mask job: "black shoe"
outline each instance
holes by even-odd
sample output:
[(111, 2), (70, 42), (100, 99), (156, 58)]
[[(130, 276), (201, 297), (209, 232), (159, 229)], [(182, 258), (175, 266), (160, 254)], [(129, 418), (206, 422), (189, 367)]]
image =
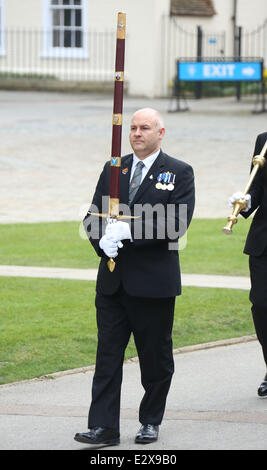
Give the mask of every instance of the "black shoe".
[(143, 444), (150, 443), (154, 442), (158, 440), (159, 426), (148, 424), (146, 425), (142, 425), (140, 429), (136, 434), (135, 443), (139, 443)]
[(106, 428), (98, 427), (94, 427), (88, 430), (90, 431), (86, 433), (76, 433), (74, 439), (79, 442), (87, 444), (106, 446), (118, 445), (120, 442), (119, 433), (115, 430)]
[(267, 397), (267, 375), (266, 373), (264, 380), (261, 384), (259, 388), (258, 389), (258, 395), (261, 397)]

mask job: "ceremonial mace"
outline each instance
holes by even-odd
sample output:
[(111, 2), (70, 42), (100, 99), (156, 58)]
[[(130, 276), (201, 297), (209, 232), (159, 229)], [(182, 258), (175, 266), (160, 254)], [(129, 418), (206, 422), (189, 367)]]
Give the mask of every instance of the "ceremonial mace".
[[(244, 191), (244, 196), (248, 193), (254, 179), (259, 169), (263, 167), (266, 163), (265, 154), (267, 150), (267, 141), (266, 141), (259, 155), (254, 156), (252, 161), (253, 165), (253, 169), (250, 175), (250, 177), (246, 187)], [(228, 218), (228, 223), (222, 230), (224, 234), (231, 235), (232, 233), (232, 226), (238, 222), (238, 216), (241, 211), (246, 208), (247, 203), (244, 198), (241, 198), (235, 202), (233, 206), (233, 210), (232, 214)]]
[[(115, 222), (119, 219), (129, 219), (134, 217), (119, 214), (120, 175), (121, 169), (121, 149), (122, 127), (123, 101), (124, 71), (125, 49), (126, 25), (126, 14), (119, 12), (117, 19), (117, 28), (116, 49), (115, 68), (114, 91), (113, 109), (112, 128), (112, 143), (110, 165), (110, 183), (109, 206), (109, 213), (107, 214), (90, 213), (90, 215), (94, 215), (107, 218), (109, 223)], [(107, 264), (110, 271), (113, 272), (115, 268), (115, 262), (113, 258), (110, 258)]]

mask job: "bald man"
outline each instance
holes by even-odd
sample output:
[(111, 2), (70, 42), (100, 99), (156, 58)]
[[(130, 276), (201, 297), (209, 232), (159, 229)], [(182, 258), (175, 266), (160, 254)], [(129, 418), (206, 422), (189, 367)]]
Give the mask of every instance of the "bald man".
[[(120, 183), (120, 207), (121, 211), (138, 217), (130, 219), (129, 223), (122, 220), (102, 226), (103, 219), (89, 215), (85, 217), (84, 224), (89, 239), (100, 259), (96, 288), (96, 301), (98, 336), (98, 342), (95, 371), (92, 388), (92, 399), (89, 412), (88, 432), (75, 434), (75, 440), (88, 444), (103, 445), (117, 445), (120, 441), (120, 402), (124, 354), (131, 334), (133, 334), (140, 364), (141, 382), (145, 392), (139, 408), (139, 419), (141, 426), (135, 437), (135, 442), (145, 444), (158, 440), (159, 427), (163, 418), (167, 397), (174, 369), (172, 346), (172, 332), (174, 313), (175, 297), (181, 294), (181, 286), (178, 250), (178, 240), (186, 231), (193, 215), (194, 205), (194, 175), (190, 165), (167, 155), (160, 149), (165, 133), (162, 117), (155, 109), (147, 108), (137, 111), (132, 117), (130, 128), (130, 142), (134, 153), (122, 157)], [(98, 210), (100, 214), (107, 212), (110, 178), (110, 161), (105, 164), (98, 182), (91, 207), (92, 212)], [(115, 258), (116, 266), (112, 274), (106, 264), (110, 257)]]

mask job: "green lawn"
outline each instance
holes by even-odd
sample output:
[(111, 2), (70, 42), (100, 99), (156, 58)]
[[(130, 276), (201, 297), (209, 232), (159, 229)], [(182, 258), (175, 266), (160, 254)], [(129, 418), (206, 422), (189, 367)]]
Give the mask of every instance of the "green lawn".
[(7, 265), (41, 266), (54, 267), (87, 268), (96, 268), (98, 265), (98, 258), (88, 240), (82, 239), (79, 235), (79, 222), (57, 222), (55, 223), (15, 224), (0, 224), (0, 264)]
[[(58, 371), (94, 364), (97, 340), (94, 299), (95, 289), (95, 282), (45, 279), (1, 277), (0, 282), (1, 313), (0, 320), (0, 383), (2, 384), (52, 373)], [(232, 337), (237, 337), (254, 333), (250, 312), (248, 292), (225, 289), (211, 289), (184, 287), (182, 296), (177, 298), (175, 321), (173, 333), (173, 344), (174, 348)], [(126, 351), (126, 358), (136, 356), (136, 350), (132, 339)]]
[(248, 256), (243, 254), (243, 250), (250, 222), (240, 218), (237, 225), (233, 229), (233, 234), (229, 236), (222, 233), (222, 229), (226, 224), (226, 219), (194, 219), (189, 228), (187, 238), (187, 245), (180, 255), (182, 271), (186, 273), (211, 274), (215, 274), (239, 276), (249, 276), (248, 265)]
[[(40, 279), (0, 277), (0, 384), (39, 376), (63, 370), (94, 364), (97, 340), (94, 303), (95, 289), (95, 282), (48, 279)], [(89, 242), (79, 236), (79, 222), (59, 222), (57, 223), (23, 224), (0, 224), (0, 265), (13, 265), (82, 268), (97, 268), (99, 260)], [(184, 287), (182, 296), (177, 298), (175, 322), (173, 336), (174, 348), (254, 333), (250, 312), (248, 292), (228, 289), (211, 289)], [(222, 219), (195, 219), (190, 226), (186, 248), (180, 252), (181, 265), (183, 273), (197, 273), (239, 275), (248, 275), (248, 259), (242, 253), (250, 222), (240, 219), (232, 236), (227, 236), (220, 232), (226, 221)], [(126, 358), (137, 355), (132, 339), (126, 351)]]
[[(96, 268), (99, 261), (90, 243), (79, 236), (79, 222), (60, 222), (56, 223), (26, 224), (0, 224), (0, 265), (18, 265), (77, 268)], [(226, 219), (193, 219), (188, 234), (186, 248), (180, 254), (182, 270), (186, 273), (196, 273), (219, 274), (248, 276), (248, 257), (242, 254), (246, 236), (250, 223), (240, 218), (238, 224), (234, 227), (233, 236), (225, 236), (220, 229), (226, 224)]]

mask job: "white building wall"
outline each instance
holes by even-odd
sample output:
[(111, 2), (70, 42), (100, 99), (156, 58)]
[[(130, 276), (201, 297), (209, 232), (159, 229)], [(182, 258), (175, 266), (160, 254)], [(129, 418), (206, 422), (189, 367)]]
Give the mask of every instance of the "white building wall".
[(98, 2), (89, 2), (88, 11), (88, 26), (96, 29), (103, 28), (111, 28), (116, 26), (116, 16), (119, 11), (126, 13), (126, 29), (125, 72), (126, 78), (129, 82), (129, 93), (133, 95), (149, 96), (153, 96), (159, 92), (159, 82), (158, 78), (160, 62), (160, 43), (161, 19), (163, 14), (168, 14), (170, 10), (170, 0), (103, 0)]
[[(158, 96), (163, 92), (160, 83), (160, 78), (168, 50), (162, 48), (162, 15), (169, 15), (170, 7), (170, 0), (88, 0), (86, 14), (87, 26), (89, 30), (102, 31), (116, 29), (117, 13), (121, 11), (126, 13), (127, 22), (126, 27), (127, 34), (126, 43), (126, 61), (125, 66), (126, 78), (129, 82), (129, 94), (151, 97)], [(217, 14), (212, 17), (176, 17), (176, 22), (186, 30), (195, 32), (197, 25), (202, 25), (204, 32), (219, 33), (225, 31), (226, 44), (224, 56), (233, 56), (233, 10), (234, 0), (214, 0), (214, 6)], [(43, 28), (44, 5), (47, 0), (4, 0), (5, 28), (30, 28), (39, 30)], [(267, 17), (267, 0), (237, 0), (237, 25), (251, 31), (262, 24)], [(169, 60), (174, 61), (173, 56)]]
[[(126, 29), (127, 33), (126, 44), (126, 61), (125, 66), (126, 78), (129, 84), (129, 93), (133, 95), (148, 96), (153, 96), (158, 93), (159, 87), (158, 71), (160, 64), (160, 30), (161, 18), (163, 14), (168, 14), (170, 9), (170, 0), (101, 0), (97, 1), (93, 0), (88, 0), (87, 15), (87, 25), (89, 30), (99, 31), (116, 30), (117, 14), (120, 11), (126, 13)], [(5, 19), (6, 27), (27, 28), (33, 28), (39, 30), (43, 29), (43, 19), (45, 7), (47, 0), (5, 0)]]
[[(114, 14), (120, 10), (128, 14), (129, 29), (142, 23), (142, 18), (147, 24), (152, 22), (158, 14), (169, 13), (170, 0), (88, 0), (88, 26), (96, 28), (110, 28), (113, 20)], [(9, 27), (31, 27), (38, 28), (42, 26), (42, 10), (43, 0), (4, 0), (5, 8), (6, 25)], [(214, 5), (217, 13), (215, 16), (198, 18), (192, 17), (178, 17), (179, 21), (185, 25), (194, 28), (197, 23), (212, 28), (225, 29), (226, 26), (231, 27), (231, 19), (233, 12), (233, 8), (234, 0), (213, 0)], [(246, 28), (251, 29), (260, 25), (267, 16), (267, 0), (237, 0), (237, 24)]]
[[(249, 30), (252, 30), (262, 25), (263, 21), (267, 18), (267, 0), (237, 0), (237, 24)], [(215, 0), (218, 1), (223, 2), (223, 0)]]
[(37, 30), (42, 28), (42, 0), (4, 0), (5, 22), (7, 28), (32, 28)]
[[(204, 31), (217, 32), (225, 31), (226, 35), (226, 45), (225, 56), (233, 56), (233, 24), (234, 4), (234, 0), (213, 0), (214, 6), (216, 13), (213, 17), (177, 17), (176, 19), (178, 23), (188, 30), (195, 31), (197, 26), (198, 25), (202, 26)], [(267, 19), (267, 0), (237, 0), (237, 9), (236, 22), (237, 26), (242, 26), (245, 31), (252, 31), (263, 24), (264, 20)]]

